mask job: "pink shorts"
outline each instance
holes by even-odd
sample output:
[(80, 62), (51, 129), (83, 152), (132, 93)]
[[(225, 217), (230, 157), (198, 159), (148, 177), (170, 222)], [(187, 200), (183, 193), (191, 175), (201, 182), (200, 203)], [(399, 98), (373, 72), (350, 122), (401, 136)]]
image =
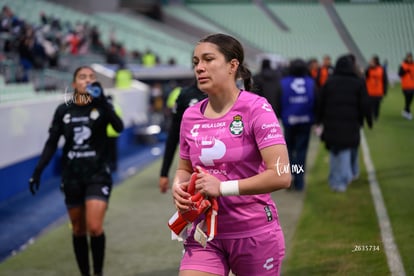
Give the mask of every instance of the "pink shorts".
[(285, 249), (284, 236), (279, 224), (276, 229), (272, 230), (267, 233), (247, 238), (233, 239), (215, 239), (207, 243), (206, 249), (204, 248), (190, 236), (184, 243), (185, 252), (181, 261), (180, 270), (194, 270), (201, 271), (218, 275), (227, 276), (230, 270), (237, 276), (271, 276), (280, 275), (282, 260), (285, 254)]

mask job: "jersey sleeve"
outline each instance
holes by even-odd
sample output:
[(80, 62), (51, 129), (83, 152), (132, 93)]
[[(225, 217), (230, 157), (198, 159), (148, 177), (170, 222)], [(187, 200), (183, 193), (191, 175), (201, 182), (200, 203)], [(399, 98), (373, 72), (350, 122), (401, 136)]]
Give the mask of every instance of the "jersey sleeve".
[(117, 132), (120, 133), (123, 131), (124, 127), (124, 125), (120, 115), (118, 115), (113, 105), (112, 105), (105, 101), (105, 102), (102, 106), (106, 115), (106, 117), (108, 121), (108, 123), (112, 125), (113, 129)]
[(269, 146), (280, 144), (286, 144), (284, 137), (283, 132), (280, 125), (275, 113), (271, 106), (265, 98), (258, 98), (254, 105), (252, 109), (251, 117), (252, 129), (258, 148), (262, 149)]
[(161, 168), (160, 176), (165, 177), (167, 177), (173, 161), (177, 146), (179, 142), (180, 130), (180, 126), (182, 117), (182, 113), (180, 115), (176, 113), (172, 115), (171, 127), (170, 125), (170, 127), (165, 145), (165, 149)]

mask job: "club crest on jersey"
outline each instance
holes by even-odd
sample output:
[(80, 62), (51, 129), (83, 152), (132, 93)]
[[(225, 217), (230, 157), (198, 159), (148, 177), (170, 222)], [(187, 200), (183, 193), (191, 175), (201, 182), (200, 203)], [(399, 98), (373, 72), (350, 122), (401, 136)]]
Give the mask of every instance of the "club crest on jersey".
[(233, 117), (233, 120), (231, 124), (230, 125), (230, 132), (234, 135), (240, 135), (243, 131), (244, 125), (242, 121), (242, 117), (239, 115), (237, 115)]
[(62, 121), (66, 124), (69, 124), (71, 120), (71, 115), (68, 113), (66, 113), (63, 117)]

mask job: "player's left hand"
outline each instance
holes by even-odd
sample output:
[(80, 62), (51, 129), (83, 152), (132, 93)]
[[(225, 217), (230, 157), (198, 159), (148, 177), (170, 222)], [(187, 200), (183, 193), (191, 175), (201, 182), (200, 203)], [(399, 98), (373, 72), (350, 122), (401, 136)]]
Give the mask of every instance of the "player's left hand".
[(98, 105), (103, 106), (110, 107), (112, 110), (113, 106), (108, 100), (104, 92), (104, 90), (102, 86), (99, 82), (95, 82), (89, 85), (91, 92), (87, 92), (93, 97), (93, 101), (97, 103)]

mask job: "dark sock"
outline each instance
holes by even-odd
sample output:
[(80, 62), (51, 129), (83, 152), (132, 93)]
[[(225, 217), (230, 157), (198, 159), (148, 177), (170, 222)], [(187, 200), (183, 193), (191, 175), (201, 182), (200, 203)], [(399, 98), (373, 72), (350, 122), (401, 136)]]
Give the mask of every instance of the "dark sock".
[(102, 273), (104, 259), (105, 249), (105, 235), (103, 232), (101, 235), (89, 238), (91, 239), (91, 248), (93, 260), (94, 274), (98, 275)]
[(82, 275), (89, 275), (89, 271), (90, 267), (89, 266), (89, 257), (87, 236), (77, 236), (73, 235), (73, 243), (74, 251), (77, 263), (80, 271)]

